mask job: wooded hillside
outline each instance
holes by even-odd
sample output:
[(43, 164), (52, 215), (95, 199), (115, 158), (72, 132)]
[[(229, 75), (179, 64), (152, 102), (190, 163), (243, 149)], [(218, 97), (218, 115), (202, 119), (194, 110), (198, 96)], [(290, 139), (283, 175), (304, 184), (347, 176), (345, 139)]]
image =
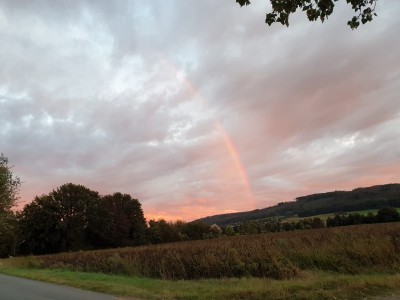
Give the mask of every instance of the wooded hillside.
[(226, 225), (251, 220), (256, 220), (264, 218), (279, 216), (289, 217), (292, 216), (307, 217), (320, 214), (347, 212), (370, 209), (378, 209), (387, 206), (396, 207), (400, 207), (400, 184), (388, 184), (362, 188), (358, 188), (351, 191), (334, 191), (325, 193), (321, 193), (298, 197), (294, 201), (288, 202), (281, 202), (274, 206), (251, 211), (218, 215), (206, 217), (198, 220), (210, 224)]

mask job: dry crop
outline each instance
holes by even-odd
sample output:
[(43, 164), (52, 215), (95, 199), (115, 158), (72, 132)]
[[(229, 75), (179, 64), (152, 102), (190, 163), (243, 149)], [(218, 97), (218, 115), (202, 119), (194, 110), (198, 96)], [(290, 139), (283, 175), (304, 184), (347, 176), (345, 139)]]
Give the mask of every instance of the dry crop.
[(387, 223), (322, 229), (231, 237), (197, 241), (158, 245), (68, 253), (23, 258), (20, 263), (30, 262), (38, 267), (51, 268), (64, 268), (73, 270), (132, 275), (168, 279), (188, 279), (234, 277), (253, 276), (279, 279), (300, 277), (303, 271), (312, 270), (321, 270), (347, 274), (355, 274), (377, 272), (400, 272), (400, 223)]

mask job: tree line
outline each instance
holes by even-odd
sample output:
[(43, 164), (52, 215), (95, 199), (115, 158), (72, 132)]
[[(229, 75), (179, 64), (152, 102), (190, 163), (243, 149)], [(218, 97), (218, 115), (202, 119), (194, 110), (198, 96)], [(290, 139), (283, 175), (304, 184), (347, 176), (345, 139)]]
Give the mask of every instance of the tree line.
[(168, 222), (163, 219), (146, 221), (140, 202), (127, 194), (117, 193), (110, 195), (101, 196), (98, 192), (81, 185), (67, 183), (45, 195), (38, 196), (29, 204), (25, 205), (22, 211), (9, 214), (10, 226), (5, 230), (9, 234), (3, 238), (0, 252), (0, 256), (5, 257), (11, 255), (35, 255), (95, 249), (115, 248), (201, 239), (207, 236), (212, 236), (212, 226), (199, 222), (187, 223), (182, 221)]
[(65, 184), (44, 195), (38, 196), (20, 211), (15, 212), (11, 209), (16, 205), (17, 197), (21, 183), (20, 179), (13, 174), (7, 158), (1, 153), (0, 158), (0, 257), (35, 254), (35, 255), (84, 250), (124, 247), (199, 239), (213, 236), (213, 227), (201, 222), (195, 222), (187, 223), (182, 221), (168, 222), (163, 219), (146, 221), (140, 202), (130, 195), (117, 192), (109, 195), (103, 195), (82, 185), (70, 183)]
[(400, 215), (396, 208), (390, 207), (384, 207), (379, 209), (376, 214), (370, 212), (366, 215), (358, 213), (342, 214), (336, 214), (332, 217), (328, 217), (325, 221), (318, 217), (310, 218), (306, 218), (291, 222), (287, 221), (282, 217), (273, 217), (265, 220), (253, 221), (247, 221), (232, 225), (222, 227), (222, 235), (235, 235), (252, 234), (300, 230), (330, 227), (334, 227), (355, 225), (392, 222), (396, 222), (400, 221)]
[(146, 223), (139, 201), (126, 194), (116, 193), (111, 195), (101, 196), (97, 192), (80, 185), (69, 183), (61, 186), (47, 194), (37, 197), (29, 204), (25, 205), (22, 211), (16, 212), (9, 212), (9, 227), (2, 229), (8, 233), (3, 238), (0, 253), (3, 257), (9, 255), (43, 254), (113, 247), (119, 247), (139, 245), (145, 243)]

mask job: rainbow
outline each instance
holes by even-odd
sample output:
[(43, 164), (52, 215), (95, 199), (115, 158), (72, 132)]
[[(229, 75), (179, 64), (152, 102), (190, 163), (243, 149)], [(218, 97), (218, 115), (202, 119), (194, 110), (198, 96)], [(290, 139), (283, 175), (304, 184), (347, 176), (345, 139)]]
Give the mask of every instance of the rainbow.
[[(219, 120), (215, 120), (215, 127), (222, 137), (225, 146), (239, 174), (247, 195), (247, 201), (251, 208), (251, 209), (255, 209), (256, 207), (254, 199), (250, 182), (248, 178), (247, 172), (241, 160), (237, 149), (234, 143), (222, 124)], [(205, 99), (201, 94), (199, 90), (195, 88), (191, 81), (185, 76), (179, 76), (184, 73), (180, 70), (163, 56), (159, 54), (160, 60), (172, 70), (175, 75), (181, 79), (185, 87), (189, 92), (195, 99), (199, 99), (204, 106), (207, 107), (207, 103)]]
[(219, 121), (216, 121), (216, 127), (217, 129), (221, 134), (223, 138), (224, 143), (231, 157), (234, 162), (235, 166), (239, 173), (246, 190), (248, 197), (248, 202), (250, 205), (252, 209), (255, 209), (256, 207), (252, 191), (250, 182), (248, 178), (247, 172), (241, 160), (237, 150), (232, 140), (228, 134), (225, 129)]

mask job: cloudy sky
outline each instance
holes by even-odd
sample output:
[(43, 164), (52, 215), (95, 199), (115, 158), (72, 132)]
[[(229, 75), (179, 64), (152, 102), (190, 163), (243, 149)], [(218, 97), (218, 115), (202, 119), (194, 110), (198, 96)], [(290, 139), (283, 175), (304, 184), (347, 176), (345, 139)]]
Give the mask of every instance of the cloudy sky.
[(243, 9), (232, 0), (50, 1), (1, 0), (0, 8), (0, 149), (14, 166), (13, 172), (22, 179), (20, 206), (32, 201), (35, 195), (42, 195), (67, 182), (82, 184), (103, 194), (118, 192), (129, 193), (141, 201), (146, 217), (190, 220), (209, 215), (260, 208), (312, 193), (353, 188), (400, 181), (400, 29), (400, 1), (379, 0), (376, 20), (352, 32), (346, 24), (353, 14), (346, 3), (338, 4), (333, 15), (324, 24), (307, 22), (302, 14), (293, 16), (289, 29), (278, 24), (268, 27), (264, 22), (269, 1), (258, 0)]

